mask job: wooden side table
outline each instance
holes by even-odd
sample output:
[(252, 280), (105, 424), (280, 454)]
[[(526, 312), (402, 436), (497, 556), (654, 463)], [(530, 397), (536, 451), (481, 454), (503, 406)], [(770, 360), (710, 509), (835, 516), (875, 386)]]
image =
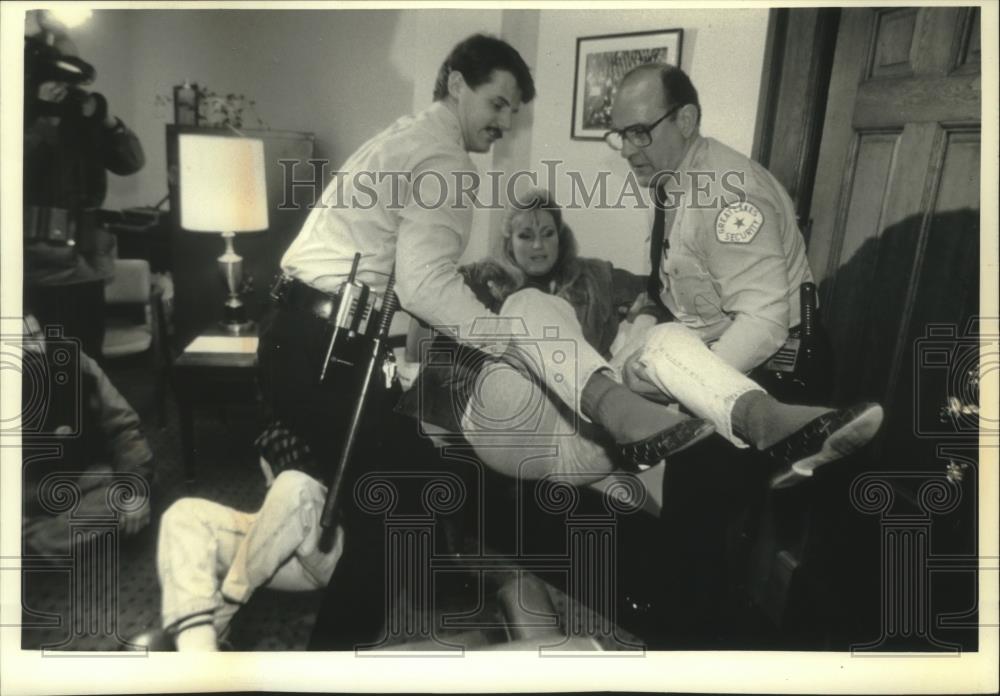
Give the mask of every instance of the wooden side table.
[(255, 331), (247, 335), (236, 336), (222, 335), (221, 330), (209, 330), (193, 340), (173, 363), (172, 379), (179, 410), (185, 478), (191, 482), (195, 477), (194, 408), (206, 406), (223, 406), (238, 403), (256, 402), (259, 398), (256, 376), (258, 338)]

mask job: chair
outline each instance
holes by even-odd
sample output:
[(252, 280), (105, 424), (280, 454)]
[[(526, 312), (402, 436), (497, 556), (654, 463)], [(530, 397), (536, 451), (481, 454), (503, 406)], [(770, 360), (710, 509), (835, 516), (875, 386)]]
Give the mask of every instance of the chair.
[(165, 422), (165, 393), (167, 372), (169, 368), (170, 354), (164, 343), (165, 333), (162, 292), (154, 287), (149, 264), (145, 259), (114, 259), (114, 278), (105, 288), (105, 334), (102, 346), (102, 358), (106, 360), (147, 353), (152, 357), (156, 376), (154, 397), (157, 403), (158, 418), (161, 424)]

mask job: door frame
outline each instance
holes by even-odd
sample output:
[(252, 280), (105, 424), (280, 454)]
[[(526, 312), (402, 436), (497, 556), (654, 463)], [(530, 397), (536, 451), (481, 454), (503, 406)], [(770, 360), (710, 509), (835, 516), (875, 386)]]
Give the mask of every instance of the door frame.
[[(769, 169), (783, 185), (795, 203), (799, 225), (808, 247), (811, 229), (810, 211), (831, 76), (841, 9), (829, 8), (771, 8), (769, 15), (755, 132), (751, 157)], [(783, 133), (780, 139), (774, 137), (777, 132)]]

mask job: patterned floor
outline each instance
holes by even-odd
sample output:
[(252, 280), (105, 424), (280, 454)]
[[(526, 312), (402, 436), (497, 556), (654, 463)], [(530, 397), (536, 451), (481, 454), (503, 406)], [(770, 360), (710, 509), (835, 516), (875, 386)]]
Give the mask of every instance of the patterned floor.
[[(254, 407), (231, 408), (225, 412), (201, 412), (196, 422), (197, 480), (193, 485), (183, 481), (178, 420), (174, 402), (168, 401), (165, 424), (157, 422), (151, 382), (143, 365), (110, 365), (108, 375), (141, 415), (157, 466), (157, 489), (154, 501), (154, 523), (138, 536), (120, 543), (89, 546), (88, 562), (49, 559), (44, 563), (25, 560), (22, 581), (24, 616), (21, 645), (26, 649), (118, 651), (128, 638), (159, 625), (160, 589), (157, 581), (155, 552), (158, 516), (179, 496), (201, 496), (246, 511), (256, 510), (266, 492), (252, 443), (259, 423)], [(230, 638), (235, 650), (292, 651), (306, 649), (322, 593), (288, 593), (260, 590), (234, 620)], [(590, 612), (554, 586), (547, 585), (547, 592), (563, 629), (568, 620), (578, 626), (595, 622)], [(617, 628), (614, 633), (596, 637), (604, 649), (632, 648), (639, 641)], [(502, 621), (496, 601), (482, 609), (488, 621)], [(482, 642), (494, 642), (487, 635)], [(450, 603), (441, 602), (442, 611)]]
[[(166, 422), (158, 425), (152, 388), (143, 365), (111, 365), (107, 371), (112, 380), (139, 413), (156, 462), (157, 479), (153, 513), (155, 522), (135, 538), (124, 540), (117, 546), (92, 546), (83, 567), (66, 559), (41, 563), (26, 559), (22, 585), (25, 626), (22, 632), (22, 646), (28, 649), (47, 648), (67, 650), (116, 650), (130, 636), (159, 625), (160, 595), (155, 566), (156, 518), (177, 498), (190, 495), (208, 498), (245, 511), (256, 510), (266, 492), (252, 443), (256, 433), (256, 414), (251, 408), (233, 408), (224, 413), (200, 413), (196, 430), (198, 480), (190, 485), (183, 481), (178, 420), (174, 402), (168, 401)], [(269, 650), (304, 649), (319, 598), (318, 593), (294, 594), (263, 591), (247, 607), (240, 619), (240, 645), (246, 649)]]

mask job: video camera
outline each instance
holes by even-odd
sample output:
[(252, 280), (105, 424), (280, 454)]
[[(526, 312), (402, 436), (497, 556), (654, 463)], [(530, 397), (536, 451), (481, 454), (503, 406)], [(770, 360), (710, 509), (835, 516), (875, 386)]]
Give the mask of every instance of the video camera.
[(36, 86), (48, 81), (63, 82), (73, 87), (92, 83), (96, 77), (96, 70), (92, 65), (77, 56), (66, 55), (56, 47), (39, 38), (29, 37), (25, 41), (25, 66), (26, 84)]
[[(96, 70), (92, 65), (77, 56), (65, 53), (57, 46), (39, 37), (27, 37), (25, 41), (25, 113), (29, 120), (36, 115), (45, 115), (65, 117), (79, 117), (85, 114), (85, 106), (90, 99), (94, 101), (92, 118), (103, 119), (106, 114), (106, 101), (103, 96), (83, 90), (80, 86), (92, 83), (96, 77)], [(66, 96), (57, 103), (39, 98), (38, 87), (48, 82), (60, 83), (69, 87)]]

